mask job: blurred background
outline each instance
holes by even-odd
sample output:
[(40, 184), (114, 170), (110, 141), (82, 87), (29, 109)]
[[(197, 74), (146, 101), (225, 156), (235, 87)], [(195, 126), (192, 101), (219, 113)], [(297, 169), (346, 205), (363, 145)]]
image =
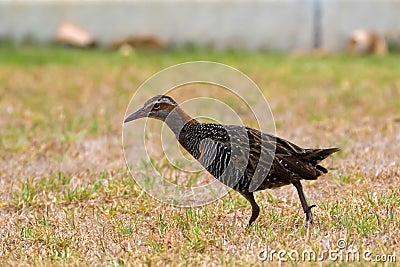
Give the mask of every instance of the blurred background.
[(63, 0), (48, 1), (32, 0), (2, 0), (0, 4), (0, 38), (10, 40), (15, 43), (34, 42), (43, 43), (55, 41), (80, 46), (89, 46), (95, 44), (107, 47), (119, 47), (125, 44), (132, 46), (148, 46), (157, 47), (166, 46), (179, 47), (191, 45), (221, 49), (229, 48), (274, 50), (283, 51), (309, 51), (315, 49), (322, 49), (328, 51), (341, 51), (348, 49), (385, 53), (387, 44), (390, 48), (397, 48), (400, 40), (400, 0), (291, 0), (237, 1), (233, 0), (183, 1), (162, 0), (152, 1), (141, 0), (125, 1), (85, 1)]

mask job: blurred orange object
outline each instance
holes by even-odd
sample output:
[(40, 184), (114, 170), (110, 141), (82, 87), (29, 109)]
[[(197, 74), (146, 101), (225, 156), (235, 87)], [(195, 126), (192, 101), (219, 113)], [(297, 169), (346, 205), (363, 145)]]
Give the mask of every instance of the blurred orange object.
[(366, 30), (356, 30), (350, 35), (348, 42), (348, 49), (351, 53), (356, 54), (368, 54), (385, 55), (387, 52), (387, 44), (384, 36), (378, 33)]
[(86, 31), (80, 27), (74, 24), (69, 22), (64, 23), (59, 26), (56, 37), (56, 41), (63, 44), (66, 44), (79, 47), (87, 47), (92, 45), (95, 43), (93, 37)]

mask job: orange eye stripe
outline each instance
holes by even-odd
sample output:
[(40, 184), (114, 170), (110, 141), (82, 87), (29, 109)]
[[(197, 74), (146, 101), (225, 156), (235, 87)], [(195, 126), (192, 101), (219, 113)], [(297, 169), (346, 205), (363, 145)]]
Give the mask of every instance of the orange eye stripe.
[(161, 103), (160, 105), (160, 109), (168, 110), (172, 111), (175, 107), (169, 104), (165, 103)]

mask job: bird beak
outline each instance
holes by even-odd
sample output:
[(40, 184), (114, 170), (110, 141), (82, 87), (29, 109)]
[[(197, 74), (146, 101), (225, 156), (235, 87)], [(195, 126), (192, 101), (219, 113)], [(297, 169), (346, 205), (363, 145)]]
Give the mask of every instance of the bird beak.
[(128, 116), (124, 121), (124, 123), (128, 123), (127, 122), (135, 120), (140, 118), (147, 117), (148, 115), (148, 113), (142, 108), (139, 109), (133, 113)]

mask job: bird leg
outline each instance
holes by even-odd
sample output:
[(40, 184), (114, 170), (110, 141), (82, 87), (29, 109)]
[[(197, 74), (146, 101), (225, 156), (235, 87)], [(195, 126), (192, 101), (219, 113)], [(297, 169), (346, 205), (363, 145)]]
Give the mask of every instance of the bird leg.
[(316, 207), (316, 205), (314, 205), (308, 206), (303, 190), (302, 185), (300, 181), (296, 181), (292, 183), (296, 188), (301, 202), (302, 206), (303, 209), (306, 214), (306, 221), (310, 223), (314, 222), (313, 221), (313, 218), (311, 209), (314, 207)]
[(259, 216), (260, 208), (256, 202), (254, 198), (253, 192), (240, 192), (250, 203), (252, 207), (252, 214), (248, 224), (247, 227), (248, 228), (257, 218)]

